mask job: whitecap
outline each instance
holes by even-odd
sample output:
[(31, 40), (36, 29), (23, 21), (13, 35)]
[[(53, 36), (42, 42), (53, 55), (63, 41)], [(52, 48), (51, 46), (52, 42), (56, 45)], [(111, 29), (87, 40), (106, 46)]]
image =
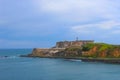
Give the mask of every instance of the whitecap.
[(82, 62), (81, 61), (81, 60), (74, 59), (70, 59), (70, 61)]

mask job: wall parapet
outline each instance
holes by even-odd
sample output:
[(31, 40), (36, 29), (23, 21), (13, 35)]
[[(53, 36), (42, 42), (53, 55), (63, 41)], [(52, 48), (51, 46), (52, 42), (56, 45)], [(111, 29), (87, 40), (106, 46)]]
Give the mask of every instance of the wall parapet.
[(94, 40), (79, 40), (75, 41), (63, 41), (57, 42), (55, 48), (65, 48), (73, 46), (80, 46), (80, 47), (86, 44), (90, 43), (94, 43)]

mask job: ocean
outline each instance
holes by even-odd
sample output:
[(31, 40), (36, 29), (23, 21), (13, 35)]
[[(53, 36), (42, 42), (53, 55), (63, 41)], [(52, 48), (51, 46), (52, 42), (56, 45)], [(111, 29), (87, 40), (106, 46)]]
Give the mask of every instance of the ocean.
[[(120, 65), (118, 64), (109, 64), (94, 62), (83, 62), (79, 60), (69, 59), (59, 59), (41, 58), (34, 58), (20, 57), (18, 56), (28, 54), (32, 52), (32, 49), (0, 49), (0, 80), (120, 80)], [(3, 56), (8, 56), (6, 57), (1, 57)]]

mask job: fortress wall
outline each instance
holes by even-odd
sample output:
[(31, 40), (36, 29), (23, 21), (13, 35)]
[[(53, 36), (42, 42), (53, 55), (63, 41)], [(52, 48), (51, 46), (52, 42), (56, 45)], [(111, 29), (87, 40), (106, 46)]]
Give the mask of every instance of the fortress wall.
[(66, 50), (64, 49), (67, 48), (71, 46), (78, 46), (82, 47), (84, 45), (88, 43), (92, 43), (95, 41), (89, 40), (81, 40), (79, 41), (65, 41), (57, 42), (55, 47), (53, 48), (35, 48), (32, 53), (33, 54), (28, 55), (34, 57), (51, 57), (55, 55), (56, 55), (56, 53)]
[(80, 47), (88, 43), (94, 43), (94, 41), (92, 40), (81, 40), (79, 41), (65, 41), (57, 42), (56, 44), (56, 48), (66, 48), (72, 46), (80, 46)]

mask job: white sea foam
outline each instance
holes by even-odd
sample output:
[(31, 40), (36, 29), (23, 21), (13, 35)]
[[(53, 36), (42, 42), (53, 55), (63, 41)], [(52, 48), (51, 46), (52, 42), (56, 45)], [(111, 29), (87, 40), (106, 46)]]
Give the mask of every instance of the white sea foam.
[(69, 60), (72, 61), (81, 62), (81, 60), (71, 59)]

